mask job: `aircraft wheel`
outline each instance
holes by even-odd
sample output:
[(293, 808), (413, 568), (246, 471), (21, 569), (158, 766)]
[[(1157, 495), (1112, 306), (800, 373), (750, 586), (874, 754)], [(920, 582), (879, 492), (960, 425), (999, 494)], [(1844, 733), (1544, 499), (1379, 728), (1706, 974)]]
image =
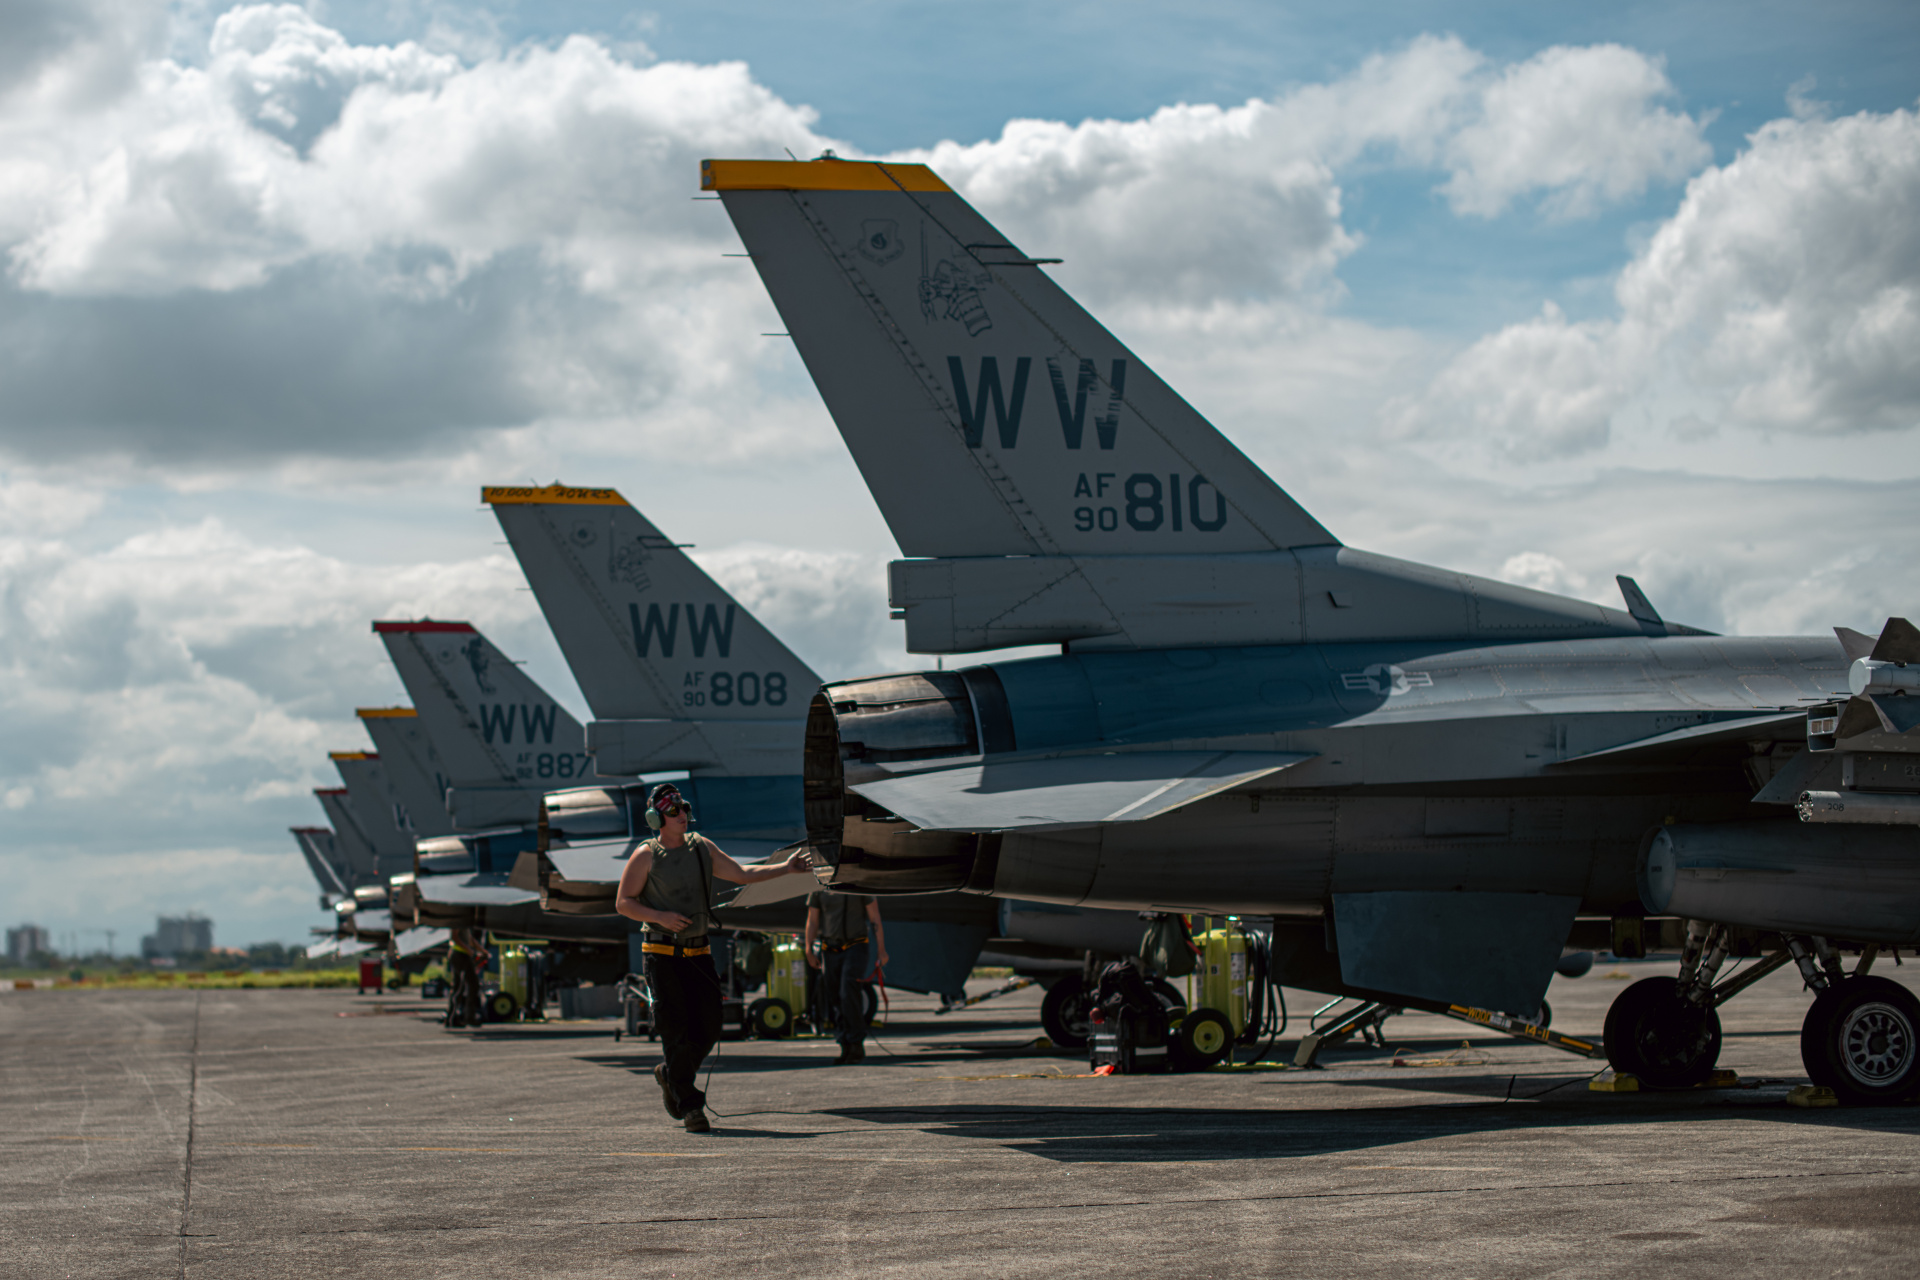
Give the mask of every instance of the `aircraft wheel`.
[(861, 996), (866, 1024), (871, 1025), (878, 1015), (880, 1006), (880, 1000), (877, 986), (868, 982), (860, 984)]
[(1204, 1071), (1224, 1060), (1231, 1051), (1234, 1035), (1230, 1020), (1221, 1012), (1204, 1007), (1188, 1011), (1170, 1037), (1170, 1056), (1177, 1071)]
[(493, 994), (486, 1000), (485, 1013), (488, 1021), (503, 1022), (511, 1021), (517, 1014), (520, 1008), (519, 1000), (510, 992), (501, 991)]
[(1831, 1088), (1845, 1105), (1884, 1105), (1911, 1101), (1920, 1091), (1920, 1002), (1903, 985), (1872, 975), (1848, 978), (1820, 993), (1803, 1022), (1801, 1049), (1803, 1062), (1813, 1083)]
[(1187, 1006), (1186, 998), (1176, 986), (1164, 979), (1154, 979), (1151, 983), (1151, 989), (1159, 998), (1170, 1016), (1185, 1010)]
[(1656, 977), (1640, 980), (1621, 993), (1611, 1005), (1605, 1021), (1604, 1042), (1608, 1060), (1617, 1072), (1634, 1076), (1651, 1088), (1689, 1088), (1705, 1082), (1714, 1068), (1721, 1046), (1721, 1030), (1717, 1012), (1687, 1003), (1679, 997), (1677, 978)]
[(1082, 978), (1075, 973), (1060, 977), (1047, 991), (1041, 1009), (1041, 1021), (1045, 1035), (1058, 1047), (1070, 1049), (1084, 1049), (1091, 1033), (1090, 1017), (1092, 998)]
[(1525, 1020), (1544, 1030), (1550, 1026), (1552, 1017), (1551, 1005), (1543, 999), (1536, 1016)]
[(756, 1039), (781, 1039), (791, 1034), (793, 1027), (793, 1017), (791, 1009), (785, 1000), (775, 998), (762, 998), (753, 1002), (747, 1009), (747, 1024)]

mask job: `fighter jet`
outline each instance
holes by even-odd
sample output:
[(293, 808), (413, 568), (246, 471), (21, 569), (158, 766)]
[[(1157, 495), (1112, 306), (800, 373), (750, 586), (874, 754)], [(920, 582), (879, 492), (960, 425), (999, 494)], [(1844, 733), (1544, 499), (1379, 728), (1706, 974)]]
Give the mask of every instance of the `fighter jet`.
[[(1719, 1053), (1717, 1005), (1746, 977), (1715, 983), (1719, 963), (1760, 925), (1769, 967), (1795, 960), (1810, 983), (1847, 994), (1817, 1003), (1805, 1030), (1810, 1074), (1849, 1100), (1920, 1092), (1920, 1003), (1866, 971), (1876, 945), (1920, 943), (1920, 883), (1911, 872), (1875, 881), (1888, 910), (1861, 912), (1843, 872), (1862, 863), (1842, 827), (1801, 822), (1763, 788), (1806, 747), (1808, 708), (1847, 693), (1850, 656), (1834, 637), (1730, 638), (1666, 621), (1628, 578), (1620, 610), (1346, 547), (1049, 278), (1048, 273), (924, 166), (821, 160), (810, 162), (704, 161), (701, 186), (718, 194), (904, 556), (889, 567), (890, 598), (915, 653), (964, 654), (1014, 645), (1059, 644), (1060, 655), (831, 684), (811, 702), (805, 744), (808, 837), (834, 884), (876, 893), (954, 889), (1062, 903), (1272, 915), (1276, 971), (1289, 984), (1407, 1007), (1535, 1010), (1578, 919), (1608, 930), (1618, 952), (1644, 946), (1650, 849), (1712, 847), (1687, 908), (1693, 934), (1679, 974), (1630, 986), (1611, 1009), (1605, 1048), (1617, 1068), (1658, 1085), (1703, 1081)], [(1774, 878), (1749, 891), (1744, 856), (1764, 829)], [(1853, 974), (1829, 958), (1840, 938), (1866, 949)], [(1850, 1035), (1874, 1046), (1848, 1067)], [(1912, 830), (1883, 829), (1909, 852)]]
[[(492, 506), (595, 717), (586, 727), (587, 748), (600, 774), (616, 778), (677, 771), (703, 831), (737, 856), (765, 857), (805, 835), (799, 767), (807, 704), (821, 679), (757, 618), (612, 489), (488, 486), (481, 498)], [(951, 894), (901, 900), (886, 913), (890, 987), (958, 995), (992, 929), (992, 904)], [(591, 794), (548, 796), (548, 829), (576, 846), (548, 849), (541, 879), (548, 903), (610, 913), (612, 890), (639, 830), (607, 830)], [(775, 880), (731, 898), (719, 918), (735, 927), (798, 927), (798, 904), (750, 915), (810, 886)]]
[[(548, 975), (611, 981), (630, 970), (629, 924), (611, 911), (612, 887), (635, 842), (648, 834), (632, 812), (644, 784), (634, 780), (592, 786), (581, 725), (567, 710), (467, 622), (424, 621), (374, 623), (414, 704), (412, 715), (370, 710), (361, 717), (376, 740), (406, 747), (394, 755), (391, 775), (403, 783), (409, 811), (430, 812), (424, 793), (434, 788), (447, 799), (433, 821), (445, 821), (453, 833), (418, 838), (412, 874), (394, 876), (394, 908), (415, 949), (439, 943), (452, 926), (470, 924), (500, 936), (554, 942)], [(796, 832), (781, 830), (771, 837), (750, 825), (765, 820), (745, 804), (733, 806), (734, 821), (702, 826), (731, 852), (752, 862), (790, 840)], [(543, 894), (536, 855), (542, 852), (572, 869), (591, 895), (605, 897), (605, 910), (579, 910), (566, 894)], [(774, 885), (792, 896), (805, 887), (792, 880)]]

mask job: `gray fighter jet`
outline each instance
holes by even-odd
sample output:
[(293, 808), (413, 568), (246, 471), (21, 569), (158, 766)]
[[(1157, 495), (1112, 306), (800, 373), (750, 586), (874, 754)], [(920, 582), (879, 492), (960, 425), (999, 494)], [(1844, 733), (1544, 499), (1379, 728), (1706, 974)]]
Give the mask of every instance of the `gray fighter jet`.
[[(495, 512), (595, 717), (585, 731), (598, 773), (612, 778), (685, 770), (682, 788), (706, 832), (730, 851), (761, 858), (805, 836), (799, 767), (807, 704), (822, 682), (783, 642), (613, 489), (489, 487), (481, 495)], [(989, 903), (948, 894), (903, 900), (886, 913), (890, 986), (957, 996), (989, 935), (994, 915)], [(590, 842), (548, 851), (542, 882), (548, 898), (584, 910), (611, 911), (611, 891), (632, 845), (605, 836), (645, 838), (646, 830), (609, 832), (592, 792), (548, 796), (549, 832)], [(775, 881), (732, 898), (720, 919), (738, 927), (752, 927), (747, 911), (799, 893), (799, 882)], [(763, 927), (797, 926), (796, 903), (782, 913), (762, 913)]]
[[(611, 911), (612, 886), (637, 840), (648, 834), (632, 815), (638, 782), (578, 785), (591, 780), (580, 722), (467, 622), (425, 621), (375, 623), (415, 708), (363, 712), (362, 719), (377, 742), (395, 746), (389, 774), (407, 811), (423, 813), (428, 827), (444, 821), (451, 833), (418, 837), (410, 873), (393, 877), (393, 908), (403, 928), (410, 926), (415, 947), (439, 940), (438, 930), (469, 924), (501, 936), (558, 943), (549, 976), (591, 976), (604, 982), (629, 971), (629, 924)], [(731, 852), (752, 861), (790, 841), (793, 831), (761, 832), (751, 806), (737, 805), (734, 821), (702, 826)], [(579, 910), (566, 893), (544, 894), (537, 870), (539, 854), (566, 867), (589, 894), (605, 898), (606, 910)], [(790, 896), (803, 889), (797, 881), (774, 882)], [(435, 815), (428, 797), (436, 791), (447, 798)]]
[[(707, 161), (701, 185), (719, 195), (905, 557), (889, 567), (890, 596), (914, 652), (948, 654), (1057, 642), (1060, 655), (834, 684), (812, 701), (804, 747), (809, 838), (837, 884), (877, 892), (958, 889), (1052, 902), (1272, 915), (1276, 967), (1287, 983), (1412, 1007), (1533, 1011), (1579, 918), (1631, 951), (1654, 935), (1641, 889), (1654, 845), (1708, 848), (1685, 913), (1694, 921), (1680, 974), (1629, 987), (1610, 1014), (1606, 1049), (1617, 1067), (1662, 1085), (1706, 1079), (1720, 1047), (1715, 1006), (1746, 978), (1714, 983), (1723, 957), (1744, 945), (1839, 993), (1808, 1015), (1809, 1072), (1845, 1097), (1911, 1097), (1920, 1087), (1920, 1003), (1866, 970), (1876, 945), (1920, 943), (1920, 879), (1909, 870), (1874, 881), (1890, 909), (1866, 913), (1847, 882), (1866, 830), (1792, 821), (1794, 795), (1763, 790), (1806, 747), (1807, 708), (1846, 695), (1851, 657), (1833, 637), (1726, 638), (1667, 622), (1628, 578), (1624, 611), (1345, 547), (998, 231), (924, 166), (819, 162)], [(1771, 879), (1749, 891), (1744, 857), (1764, 832)], [(1865, 950), (1854, 974), (1818, 961), (1841, 938)], [(1915, 867), (1912, 827), (1873, 831), (1899, 847)]]

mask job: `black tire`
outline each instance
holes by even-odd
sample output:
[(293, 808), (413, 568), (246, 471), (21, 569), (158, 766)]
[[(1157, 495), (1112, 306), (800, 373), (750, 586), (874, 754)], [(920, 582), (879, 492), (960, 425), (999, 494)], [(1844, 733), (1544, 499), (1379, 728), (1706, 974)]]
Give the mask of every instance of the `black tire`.
[(1705, 1082), (1713, 1072), (1721, 1046), (1721, 1030), (1717, 1012), (1681, 1000), (1677, 978), (1658, 977), (1641, 980), (1620, 993), (1608, 1011), (1604, 1028), (1604, 1043), (1609, 1062), (1618, 1073), (1633, 1075), (1648, 1087), (1658, 1089), (1690, 1088)]
[(880, 1005), (879, 993), (876, 985), (869, 983), (861, 983), (860, 988), (866, 1024), (870, 1027), (878, 1016)]
[(1803, 1024), (1800, 1052), (1811, 1081), (1832, 1089), (1844, 1105), (1889, 1105), (1912, 1101), (1920, 1092), (1920, 1002), (1905, 987), (1886, 978), (1869, 975), (1844, 979), (1818, 995)]
[(1151, 984), (1151, 988), (1171, 1017), (1186, 1010), (1187, 1002), (1185, 995), (1171, 983), (1164, 979), (1154, 979)]
[(484, 1009), (486, 1020), (496, 1022), (510, 1022), (520, 1011), (520, 1001), (511, 992), (501, 991), (494, 993), (487, 998)]
[(791, 1035), (793, 1028), (793, 1016), (791, 1008), (786, 1001), (776, 998), (762, 998), (753, 1002), (747, 1009), (747, 1022), (751, 1035), (760, 1039), (781, 1039)]
[(1090, 1013), (1092, 1002), (1083, 979), (1077, 973), (1060, 977), (1047, 991), (1041, 1009), (1042, 1028), (1049, 1040), (1058, 1047), (1069, 1049), (1085, 1049), (1091, 1033)]
[(1174, 1069), (1180, 1071), (1202, 1071), (1224, 1061), (1232, 1051), (1234, 1032), (1230, 1019), (1219, 1011), (1203, 1007), (1186, 1012), (1169, 1037), (1169, 1056)]
[(1550, 1004), (1543, 999), (1536, 1016), (1527, 1020), (1533, 1025), (1541, 1029), (1546, 1029), (1551, 1026), (1552, 1012)]

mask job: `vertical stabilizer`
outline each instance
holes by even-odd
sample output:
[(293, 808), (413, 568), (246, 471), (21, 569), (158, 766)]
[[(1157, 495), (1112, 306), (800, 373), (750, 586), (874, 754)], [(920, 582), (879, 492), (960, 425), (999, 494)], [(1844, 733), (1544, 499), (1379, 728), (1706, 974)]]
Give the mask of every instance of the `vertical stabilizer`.
[(1246, 553), (1336, 543), (1336, 539), (1044, 272), (926, 167), (823, 159), (811, 162), (705, 161), (701, 186), (717, 191), (903, 552), (910, 557)]
[(291, 828), (304, 858), (320, 889), (322, 905), (330, 908), (334, 902), (351, 896), (352, 885), (346, 868), (339, 855), (334, 833), (330, 828), (318, 827)]
[(334, 845), (339, 865), (343, 867), (350, 888), (385, 882), (379, 872), (377, 855), (370, 841), (363, 831), (345, 788), (316, 788), (314, 794), (320, 803), (334, 834)]
[(450, 784), (447, 773), (416, 711), (410, 707), (362, 708), (355, 710), (380, 756), (390, 791), (402, 812), (402, 824), (414, 839), (451, 835), (454, 830), (444, 802)]
[(392, 794), (381, 758), (373, 752), (334, 752), (329, 754), (346, 789), (361, 830), (374, 850), (378, 872), (382, 878), (413, 871), (413, 836), (404, 826), (401, 811)]
[(537, 821), (542, 793), (592, 779), (580, 723), (468, 623), (421, 621), (373, 623), (448, 773), (447, 807), (456, 830), (472, 830)]
[(678, 769), (739, 775), (797, 774), (806, 710), (820, 679), (762, 623), (614, 490), (555, 487), (488, 487), (481, 496), (492, 506), (595, 717), (587, 736), (601, 776), (622, 776)]

